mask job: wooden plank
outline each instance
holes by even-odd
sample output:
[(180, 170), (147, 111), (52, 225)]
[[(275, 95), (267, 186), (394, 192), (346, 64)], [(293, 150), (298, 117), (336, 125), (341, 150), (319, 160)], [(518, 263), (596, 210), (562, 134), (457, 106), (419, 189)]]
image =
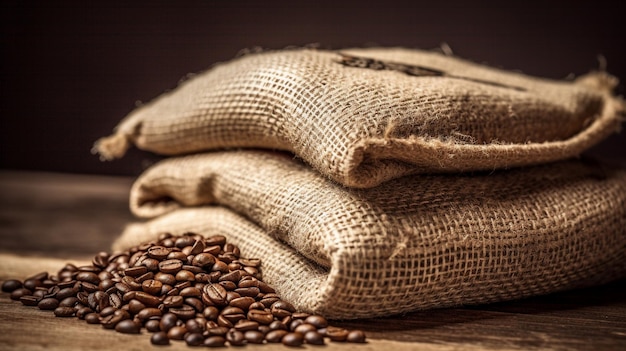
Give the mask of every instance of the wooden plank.
[[(566, 350), (626, 350), (626, 279), (608, 285), (565, 292), (517, 301), (479, 306), (415, 312), (400, 316), (354, 321), (336, 321), (332, 324), (366, 330), (370, 341), (367, 345), (329, 344), (325, 350), (375, 350), (382, 349), (407, 350), (516, 350), (539, 349)], [(0, 280), (25, 277), (44, 270), (54, 274), (67, 262), (85, 264), (98, 251), (107, 250), (114, 239), (128, 222), (136, 220), (130, 214), (127, 203), (132, 179), (126, 178), (18, 172), (0, 172), (0, 276)], [(82, 350), (92, 348), (111, 350), (139, 350), (149, 347), (148, 335), (128, 336), (88, 325), (79, 320), (55, 318), (51, 313), (24, 307), (8, 298), (6, 294), (0, 294), (0, 350), (44, 349), (59, 350)], [(167, 349), (188, 349), (184, 344), (179, 343)], [(247, 350), (258, 349), (248, 345)]]

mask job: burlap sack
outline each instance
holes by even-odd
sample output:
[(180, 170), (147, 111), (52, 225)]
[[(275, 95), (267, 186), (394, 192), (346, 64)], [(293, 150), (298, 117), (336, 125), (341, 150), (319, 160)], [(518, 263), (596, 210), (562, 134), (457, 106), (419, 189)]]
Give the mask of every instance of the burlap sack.
[(248, 150), (210, 153), (164, 160), (141, 175), (132, 187), (131, 206), (133, 213), (141, 217), (159, 217), (148, 222), (130, 225), (114, 245), (117, 250), (148, 241), (165, 231), (180, 234), (187, 231), (225, 235), (240, 247), (244, 256), (262, 258), (265, 281), (277, 287), (282, 296), (301, 309), (335, 318), (375, 317), (421, 309), (503, 301), (605, 282), (626, 275), (626, 171), (605, 168), (578, 160), (512, 170), (460, 175), (418, 175), (399, 178), (370, 189), (349, 189), (328, 180), (312, 169), (284, 154)]
[(97, 141), (94, 149), (105, 159), (121, 157), (132, 143), (143, 149), (166, 155), (177, 155), (205, 150), (234, 147), (256, 147), (291, 151), (321, 173), (342, 184), (353, 187), (372, 187), (387, 180), (414, 173), (489, 170), (560, 160), (579, 154), (620, 127), (618, 115), (625, 110), (623, 101), (610, 95), (617, 79), (603, 73), (590, 74), (573, 81), (551, 81), (491, 68), (434, 52), (395, 48), (370, 48), (327, 51), (304, 49), (253, 54), (219, 65), (181, 84), (178, 88), (131, 112), (117, 127), (114, 135)]

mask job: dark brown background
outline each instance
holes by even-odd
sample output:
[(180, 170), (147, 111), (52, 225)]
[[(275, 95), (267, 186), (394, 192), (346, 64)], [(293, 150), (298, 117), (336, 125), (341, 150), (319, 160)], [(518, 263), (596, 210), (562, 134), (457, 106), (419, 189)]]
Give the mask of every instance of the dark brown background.
[[(599, 66), (597, 55), (603, 55), (608, 61), (608, 71), (626, 81), (626, 65), (624, 12), (621, 7), (602, 1), (579, 2), (566, 1), (534, 3), (500, 1), (478, 5), (468, 1), (359, 1), (222, 1), (128, 1), (127, 5), (105, 0), (94, 6), (85, 1), (3, 1), (0, 9), (1, 49), (0, 169), (59, 171), (63, 172), (136, 175), (157, 157), (135, 150), (122, 160), (103, 164), (89, 152), (93, 141), (110, 133), (115, 124), (134, 107), (136, 101), (148, 101), (166, 90), (175, 88), (178, 81), (188, 73), (204, 70), (214, 63), (232, 58), (242, 49), (257, 46), (274, 49), (292, 45), (318, 43), (328, 48), (377, 44), (386, 46), (397, 45), (428, 49), (447, 42), (458, 56), (506, 69), (519, 70), (528, 74), (560, 79), (572, 74), (581, 75)], [(607, 159), (626, 160), (626, 138), (623, 134), (613, 136), (591, 152)], [(624, 84), (620, 84), (617, 92), (624, 95)]]

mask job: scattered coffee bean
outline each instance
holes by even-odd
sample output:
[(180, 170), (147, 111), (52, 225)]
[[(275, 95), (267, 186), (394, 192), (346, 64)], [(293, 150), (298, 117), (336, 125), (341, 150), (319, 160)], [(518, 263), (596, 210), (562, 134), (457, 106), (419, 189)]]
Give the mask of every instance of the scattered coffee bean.
[(14, 279), (11, 279), (4, 281), (2, 285), (2, 291), (11, 293), (15, 290), (23, 287), (23, 285), (21, 281)]
[(77, 267), (72, 264), (65, 265), (56, 276), (41, 272), (22, 281), (14, 279), (3, 282), (2, 291), (11, 294), (11, 299), (20, 301), (26, 306), (37, 306), (43, 310), (52, 310), (57, 317), (76, 317), (90, 324), (99, 324), (106, 329), (113, 329), (120, 333), (139, 334), (143, 328), (152, 333), (151, 340), (152, 345), (167, 345), (172, 340), (184, 340), (188, 346), (222, 347), (226, 345), (241, 346), (248, 344), (282, 343), (287, 346), (299, 346), (303, 344), (323, 345), (325, 336), (334, 341), (365, 342), (365, 335), (362, 331), (331, 327), (323, 316), (300, 312), (288, 302), (281, 299), (273, 288), (261, 280), (261, 260), (241, 258), (239, 247), (227, 242), (224, 236), (202, 237), (191, 232), (180, 236), (163, 233), (157, 242), (141, 244), (126, 251), (112, 254), (101, 252), (94, 256), (91, 265)]

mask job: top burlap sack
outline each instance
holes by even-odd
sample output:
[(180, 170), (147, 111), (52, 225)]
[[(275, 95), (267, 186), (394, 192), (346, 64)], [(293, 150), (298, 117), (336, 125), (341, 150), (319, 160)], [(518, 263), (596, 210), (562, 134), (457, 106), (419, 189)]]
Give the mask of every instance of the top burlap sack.
[(156, 239), (161, 232), (180, 234), (191, 231), (205, 235), (221, 234), (237, 245), (246, 257), (261, 258), (264, 280), (278, 289), (280, 295), (301, 310), (325, 315), (330, 318), (366, 318), (426, 309), (509, 300), (606, 282), (626, 276), (626, 171), (577, 160), (511, 170), (458, 175), (414, 175), (398, 178), (369, 189), (347, 188), (330, 181), (289, 155), (257, 150), (213, 152), (163, 160), (144, 172), (131, 188), (130, 207), (135, 216), (156, 219), (129, 225), (113, 246), (118, 251)]
[(175, 155), (228, 147), (248, 147), (290, 150), (319, 172), (346, 186), (367, 188), (406, 174), (496, 169), (554, 161), (578, 155), (619, 128), (620, 116), (625, 109), (623, 101), (611, 95), (617, 79), (603, 73), (592, 73), (571, 81), (553, 81), (496, 69), (433, 52), (398, 48), (369, 48), (326, 51), (303, 49), (251, 54), (217, 66), (181, 84), (178, 88), (131, 112), (116, 128), (115, 134), (97, 141), (94, 148), (105, 159), (121, 158), (131, 143), (142, 149), (165, 155)]

